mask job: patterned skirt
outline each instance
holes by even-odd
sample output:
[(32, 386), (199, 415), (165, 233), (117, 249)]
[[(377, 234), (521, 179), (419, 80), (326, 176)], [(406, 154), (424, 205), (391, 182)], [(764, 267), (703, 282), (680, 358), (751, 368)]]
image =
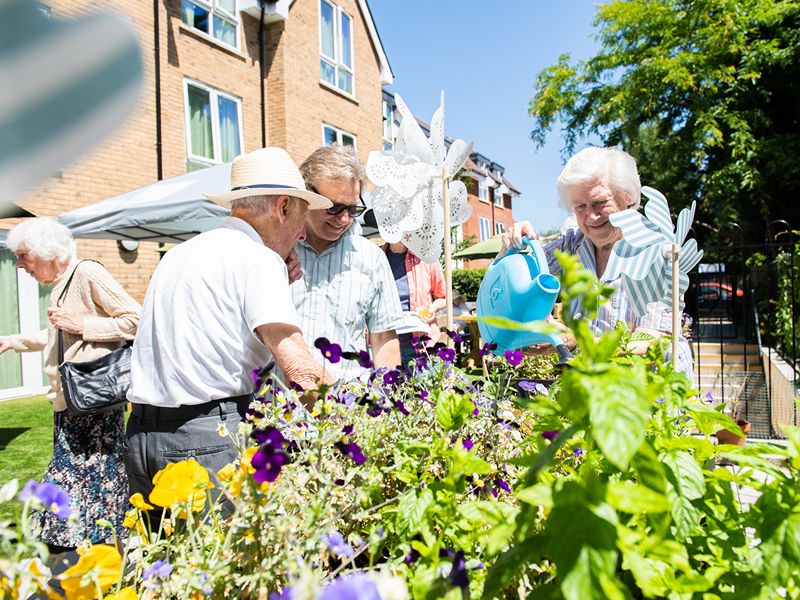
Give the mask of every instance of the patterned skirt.
[(42, 480), (52, 482), (69, 494), (72, 513), (78, 519), (73, 523), (62, 520), (50, 511), (36, 511), (33, 515), (34, 523), (38, 522), (41, 540), (54, 545), (74, 547), (86, 538), (94, 543), (114, 544), (114, 534), (110, 528), (98, 526), (97, 519), (110, 521), (119, 540), (126, 538), (123, 522), (125, 511), (130, 508), (128, 500), (128, 482), (123, 460), (124, 446), (124, 412), (121, 408), (103, 414), (87, 416), (76, 416), (64, 411), (54, 412), (54, 444), (53, 455)]

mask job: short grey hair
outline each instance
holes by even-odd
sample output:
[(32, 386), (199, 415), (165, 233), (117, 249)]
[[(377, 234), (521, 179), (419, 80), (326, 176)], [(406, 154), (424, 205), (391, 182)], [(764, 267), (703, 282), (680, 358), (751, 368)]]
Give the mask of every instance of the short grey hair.
[(352, 147), (335, 144), (319, 148), (306, 158), (300, 166), (300, 170), (307, 188), (315, 188), (327, 181), (343, 182), (358, 181), (363, 191), (365, 184), (366, 171), (365, 166)]
[(253, 210), (256, 214), (260, 214), (264, 213), (277, 196), (271, 195), (261, 195), (249, 196), (235, 199), (231, 201), (230, 207), (232, 211), (238, 208)]
[(61, 262), (67, 262), (76, 256), (76, 246), (75, 241), (69, 229), (55, 219), (48, 217), (36, 217), (24, 221), (17, 225), (9, 231), (6, 242), (7, 247), (15, 254), (23, 247), (33, 255), (46, 260), (56, 259)]
[(560, 204), (571, 213), (573, 212), (572, 201), (572, 193), (574, 188), (598, 183), (608, 187), (618, 201), (622, 201), (623, 208), (638, 209), (641, 202), (641, 184), (635, 160), (630, 154), (618, 148), (606, 147), (587, 147), (570, 158), (558, 178), (557, 187)]

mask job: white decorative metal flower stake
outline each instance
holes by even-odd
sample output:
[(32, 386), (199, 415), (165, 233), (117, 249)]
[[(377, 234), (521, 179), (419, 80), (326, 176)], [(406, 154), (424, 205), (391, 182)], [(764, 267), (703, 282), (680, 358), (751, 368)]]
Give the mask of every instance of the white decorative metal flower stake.
[(689, 284), (688, 274), (699, 262), (704, 255), (693, 238), (684, 243), (694, 217), (696, 203), (682, 210), (677, 219), (677, 226), (673, 228), (667, 201), (663, 194), (656, 189), (644, 186), (641, 193), (649, 199), (644, 208), (644, 215), (633, 209), (628, 209), (609, 216), (611, 224), (622, 229), (623, 239), (614, 244), (605, 275), (610, 280), (622, 275), (625, 291), (637, 315), (645, 314), (649, 303), (659, 301), (672, 305), (672, 359), (675, 369), (679, 369), (678, 344), (680, 332), (680, 316), (684, 307), (683, 297)]
[(381, 237), (388, 243), (401, 242), (424, 262), (433, 263), (439, 260), (444, 240), (447, 328), (453, 330), (451, 244), (450, 227), (465, 223), (472, 213), (464, 183), (453, 179), (471, 154), (473, 144), (453, 139), (447, 148), (444, 130), (444, 93), (442, 90), (439, 107), (431, 119), (429, 139), (398, 93), (394, 95), (400, 122), (396, 143), (392, 151), (370, 151), (367, 164), (367, 176), (375, 186), (371, 196), (373, 209)]

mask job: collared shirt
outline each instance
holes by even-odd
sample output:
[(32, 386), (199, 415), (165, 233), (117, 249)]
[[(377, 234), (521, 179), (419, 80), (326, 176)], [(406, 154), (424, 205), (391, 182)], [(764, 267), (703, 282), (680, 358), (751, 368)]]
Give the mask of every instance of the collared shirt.
[[(591, 326), (595, 333), (599, 334), (613, 329), (618, 321), (625, 323), (631, 331), (637, 328), (647, 328), (671, 334), (672, 330), (672, 312), (670, 307), (661, 302), (648, 303), (646, 315), (637, 316), (624, 290), (624, 283), (621, 277), (611, 280), (601, 276), (599, 281), (616, 289), (607, 302), (600, 306)], [(579, 229), (567, 229), (564, 235), (544, 245), (550, 273), (557, 276), (561, 273), (561, 268), (555, 257), (555, 252), (560, 251), (576, 254), (584, 267), (596, 273), (595, 246)], [(681, 336), (679, 342), (679, 361), (680, 369), (691, 377), (692, 371), (692, 356), (687, 340)], [(569, 307), (573, 315), (580, 310), (580, 306), (574, 305)]]
[(247, 394), (253, 391), (252, 371), (269, 363), (273, 358), (255, 330), (262, 324), (279, 323), (300, 326), (290, 297), (286, 265), (279, 255), (265, 246), (255, 230), (246, 221), (229, 217), (221, 227), (201, 234), (171, 249), (163, 258), (151, 279), (133, 349), (131, 366), (132, 384), (127, 397), (131, 402), (166, 407), (201, 404), (214, 400)]
[(313, 342), (320, 336), (340, 345), (344, 351), (358, 351), (367, 349), (366, 332), (376, 333), (394, 330), (402, 321), (402, 313), (398, 294), (387, 259), (378, 246), (360, 235), (351, 227), (342, 237), (319, 254), (306, 241), (300, 241), (295, 248), (303, 270), (303, 277), (289, 286), (298, 315), (303, 335), (312, 354), (335, 379), (353, 379), (366, 371), (357, 362), (343, 359), (335, 364), (325, 361)]

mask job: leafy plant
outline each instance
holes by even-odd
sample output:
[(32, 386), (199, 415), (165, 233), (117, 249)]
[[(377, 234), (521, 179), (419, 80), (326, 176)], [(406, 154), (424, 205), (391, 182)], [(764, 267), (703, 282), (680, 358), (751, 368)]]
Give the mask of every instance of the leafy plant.
[(476, 269), (455, 269), (452, 274), (453, 282), (453, 289), (461, 293), (467, 301), (475, 301), (481, 282), (486, 271), (485, 267)]

